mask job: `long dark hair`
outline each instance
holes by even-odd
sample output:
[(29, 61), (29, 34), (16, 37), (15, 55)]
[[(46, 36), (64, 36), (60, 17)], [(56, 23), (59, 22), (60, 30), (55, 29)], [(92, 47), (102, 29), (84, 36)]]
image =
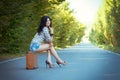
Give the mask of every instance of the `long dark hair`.
[(43, 16), (41, 19), (40, 24), (37, 31), (39, 35), (41, 31), (42, 32), (43, 29), (46, 25), (47, 20), (49, 17), (50, 21), (50, 27), (52, 27), (52, 21), (50, 17), (48, 16)]

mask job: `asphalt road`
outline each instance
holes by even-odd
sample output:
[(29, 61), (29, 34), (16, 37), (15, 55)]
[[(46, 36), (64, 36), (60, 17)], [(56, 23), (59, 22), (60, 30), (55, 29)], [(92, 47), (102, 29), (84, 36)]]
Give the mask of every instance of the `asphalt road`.
[(64, 60), (68, 62), (69, 63), (65, 66), (60, 67), (54, 62), (56, 62), (54, 58), (52, 56), (52, 60), (55, 66), (55, 67), (51, 69), (49, 68), (46, 69), (45, 61), (47, 57), (47, 55), (45, 54), (41, 54), (38, 56), (39, 68), (34, 70), (26, 70), (26, 64), (25, 57), (23, 57), (6, 61), (0, 62), (0, 80), (120, 80), (120, 54), (115, 53), (105, 50), (99, 48), (89, 43), (83, 43), (73, 46), (72, 47), (57, 51), (60, 57)]

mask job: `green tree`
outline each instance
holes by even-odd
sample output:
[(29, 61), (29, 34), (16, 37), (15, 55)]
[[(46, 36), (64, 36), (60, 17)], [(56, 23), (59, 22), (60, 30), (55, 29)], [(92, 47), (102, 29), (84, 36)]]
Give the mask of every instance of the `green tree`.
[[(91, 41), (96, 43), (99, 44), (106, 44), (110, 46), (110, 47), (119, 48), (120, 48), (120, 25), (119, 27), (120, 23), (120, 3), (119, 5), (120, 1), (120, 0), (104, 0), (103, 5), (100, 9), (98, 13), (97, 19), (96, 20), (93, 26), (94, 29), (92, 29), (90, 35), (90, 39)], [(95, 39), (95, 41), (93, 41), (91, 37), (94, 37)], [(95, 31), (97, 33), (94, 33)], [(93, 30), (94, 32), (92, 32)], [(102, 39), (102, 43), (101, 41)]]
[(19, 1), (15, 0), (1, 0), (0, 3), (0, 11), (1, 9), (0, 16), (0, 37), (1, 41), (0, 46), (0, 53), (25, 53), (29, 48), (30, 42), (36, 32), (37, 29), (39, 25), (39, 22), (41, 18), (43, 15), (47, 15), (51, 17), (53, 20), (53, 26), (55, 30), (55, 32), (54, 43), (56, 47), (64, 47), (72, 45), (78, 42), (80, 42), (81, 38), (84, 34), (84, 29), (85, 29), (84, 25), (78, 22), (73, 15), (71, 10), (69, 10), (68, 5), (70, 5), (64, 2), (66, 0), (23, 0)]

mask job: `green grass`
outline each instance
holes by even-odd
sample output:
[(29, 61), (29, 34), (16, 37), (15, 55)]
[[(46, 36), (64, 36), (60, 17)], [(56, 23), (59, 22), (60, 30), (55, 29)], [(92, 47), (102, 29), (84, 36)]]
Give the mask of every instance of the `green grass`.
[[(22, 57), (26, 56), (26, 53), (15, 53), (17, 54), (4, 53), (2, 54), (1, 52), (0, 57), (0, 61), (2, 61), (7, 60), (15, 58)], [(43, 54), (47, 52), (45, 51), (41, 52), (38, 54)]]
[(19, 57), (22, 57), (26, 55), (24, 54), (10, 54), (6, 53), (4, 54), (0, 54), (0, 61), (7, 60)]
[(107, 45), (98, 45), (98, 47), (105, 49), (110, 51), (115, 52), (120, 54), (120, 47), (114, 47)]

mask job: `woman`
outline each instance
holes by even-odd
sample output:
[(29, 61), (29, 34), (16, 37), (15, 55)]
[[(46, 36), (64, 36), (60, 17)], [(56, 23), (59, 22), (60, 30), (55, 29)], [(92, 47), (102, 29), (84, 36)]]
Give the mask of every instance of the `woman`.
[[(52, 23), (50, 17), (46, 16), (43, 16), (41, 19), (40, 25), (39, 26), (37, 32), (31, 42), (30, 49), (32, 52), (37, 53), (42, 51), (47, 50), (48, 54), (48, 56), (46, 62), (46, 68), (48, 64), (49, 68), (53, 68), (54, 66), (51, 60), (51, 53), (53, 55), (56, 60), (56, 62), (60, 67), (61, 64), (64, 65), (67, 63), (61, 59), (58, 55), (53, 46), (53, 42), (52, 44), (53, 39), (54, 31), (53, 33)], [(45, 43), (42, 42), (45, 41)]]

